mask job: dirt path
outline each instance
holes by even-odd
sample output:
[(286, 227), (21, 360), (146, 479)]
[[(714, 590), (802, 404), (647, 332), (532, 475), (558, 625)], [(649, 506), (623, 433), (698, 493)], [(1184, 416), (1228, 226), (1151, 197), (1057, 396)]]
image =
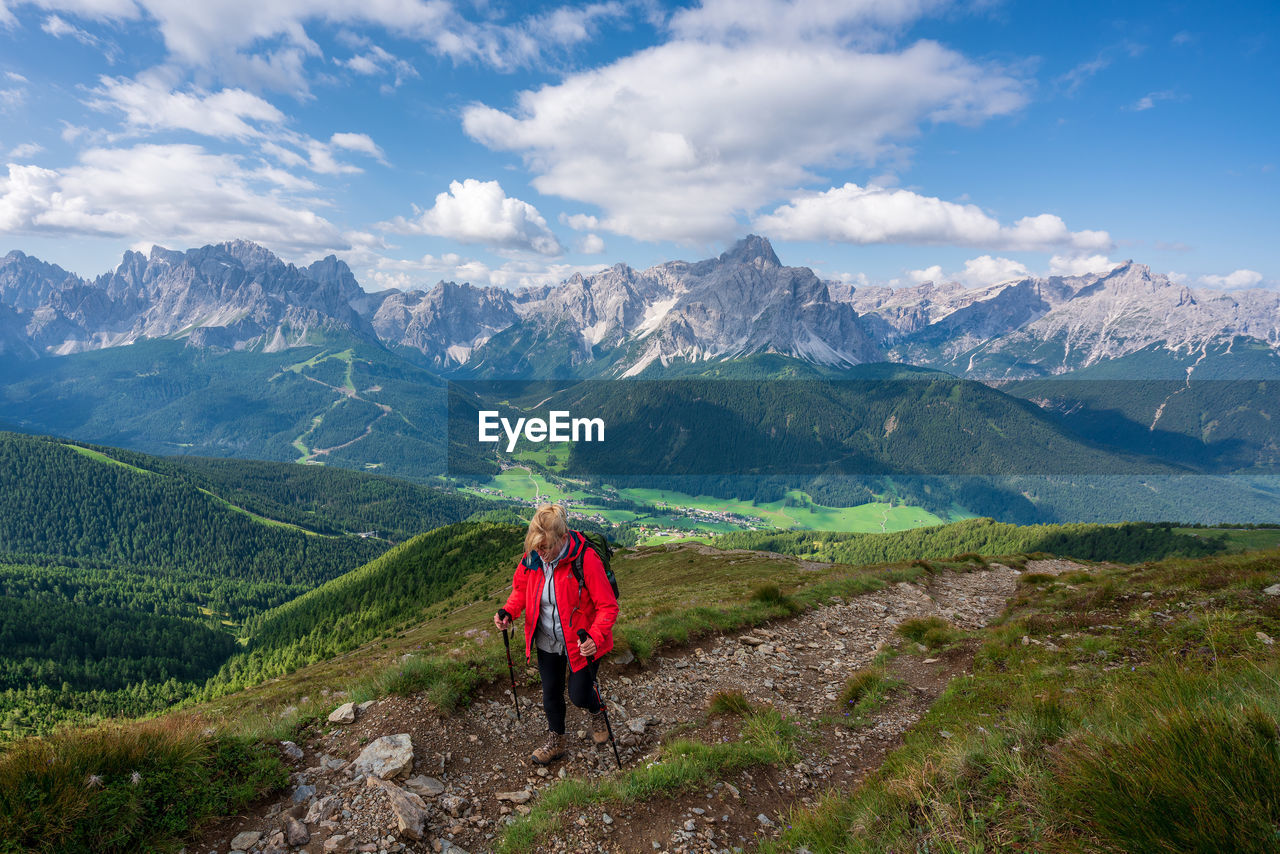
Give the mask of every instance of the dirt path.
[[(916, 651), (893, 658), (887, 668), (904, 686), (859, 729), (846, 726), (836, 698), (849, 674), (868, 665), (905, 619), (937, 615), (964, 629), (979, 629), (1000, 614), (1016, 585), (1017, 571), (994, 564), (979, 572), (939, 574), (924, 584), (900, 583), (884, 590), (826, 604), (796, 617), (743, 633), (712, 637), (638, 665), (603, 667), (601, 678), (626, 768), (653, 761), (663, 735), (675, 733), (708, 741), (738, 738), (736, 718), (705, 716), (710, 698), (720, 690), (741, 690), (753, 704), (766, 704), (799, 721), (811, 735), (799, 745), (804, 759), (788, 768), (757, 768), (731, 776), (706, 789), (634, 805), (616, 804), (565, 814), (562, 827), (539, 851), (721, 852), (779, 833), (789, 807), (808, 803), (829, 787), (849, 789), (880, 764), (950, 681), (970, 668), (974, 649), (962, 646), (936, 657)], [(295, 764), (289, 793), (304, 785), (299, 805), (288, 796), (211, 829), (189, 852), (228, 852), (230, 838), (244, 830), (263, 831), (263, 840), (249, 850), (261, 852), (288, 810), (303, 819), (310, 802), (337, 794), (343, 806), (328, 824), (308, 824), (312, 839), (305, 846), (264, 850), (467, 851), (493, 851), (507, 816), (529, 806), (496, 799), (501, 792), (528, 792), (532, 799), (561, 777), (595, 777), (615, 773), (612, 752), (590, 744), (585, 712), (569, 707), (569, 757), (549, 769), (535, 769), (526, 759), (546, 734), (536, 688), (521, 680), (522, 723), (516, 724), (509, 691), (493, 685), (465, 713), (441, 718), (423, 697), (389, 697), (370, 705), (352, 725), (316, 730), (302, 745), (306, 758)], [(369, 741), (394, 733), (409, 733), (415, 753), (412, 774), (432, 777), (423, 791), (431, 814), (423, 841), (397, 838), (385, 795), (349, 774), (346, 767)], [(1076, 567), (1065, 560), (1030, 564), (1027, 570), (1059, 572)], [(363, 849), (333, 846), (332, 836), (341, 833)], [(487, 631), (477, 628), (471, 638), (482, 642)]]

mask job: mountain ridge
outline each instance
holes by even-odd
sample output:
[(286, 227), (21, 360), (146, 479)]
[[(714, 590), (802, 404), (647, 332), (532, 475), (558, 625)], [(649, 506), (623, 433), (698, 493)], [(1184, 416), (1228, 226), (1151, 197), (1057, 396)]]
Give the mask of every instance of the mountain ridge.
[(751, 234), (716, 257), (693, 262), (673, 260), (640, 271), (622, 263), (560, 282), (517, 290), (444, 281), (427, 290), (365, 292), (346, 263), (331, 254), (304, 267), (286, 263), (258, 244), (239, 239), (180, 252), (155, 246), (148, 255), (129, 250), (114, 270), (89, 280), (16, 250), (0, 259), (0, 354), (27, 359), (121, 346), (148, 338), (179, 338), (196, 347), (276, 352), (309, 343), (339, 329), (421, 361), (433, 370), (465, 377), (637, 376), (677, 364), (719, 361), (770, 352), (829, 367), (893, 360), (987, 381), (1053, 376), (1121, 357), (1153, 345), (1190, 352), (1241, 336), (1280, 348), (1280, 295), (1264, 290), (1217, 291), (1190, 288), (1131, 260), (1104, 272), (1077, 276), (1023, 277), (977, 288), (931, 281), (907, 287), (851, 286), (823, 280), (809, 268), (783, 266), (767, 238)]

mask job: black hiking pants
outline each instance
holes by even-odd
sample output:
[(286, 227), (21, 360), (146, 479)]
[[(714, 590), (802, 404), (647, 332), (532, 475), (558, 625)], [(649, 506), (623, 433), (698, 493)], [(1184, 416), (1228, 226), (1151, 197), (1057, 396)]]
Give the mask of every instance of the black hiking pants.
[[(542, 686), (543, 704), (550, 732), (565, 734), (566, 703), (565, 699), (566, 677), (569, 667), (568, 655), (547, 652), (538, 648), (537, 657)], [(594, 714), (600, 709), (593, 685), (599, 662), (593, 662), (584, 668), (567, 674), (568, 699), (576, 706)]]

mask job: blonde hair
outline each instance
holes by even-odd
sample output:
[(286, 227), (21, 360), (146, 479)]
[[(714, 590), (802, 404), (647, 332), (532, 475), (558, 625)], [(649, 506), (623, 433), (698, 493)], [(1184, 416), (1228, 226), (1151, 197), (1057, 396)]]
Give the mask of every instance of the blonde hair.
[(551, 554), (559, 551), (567, 535), (568, 528), (566, 511), (560, 504), (545, 504), (538, 507), (531, 521), (525, 539), (525, 552), (540, 551)]

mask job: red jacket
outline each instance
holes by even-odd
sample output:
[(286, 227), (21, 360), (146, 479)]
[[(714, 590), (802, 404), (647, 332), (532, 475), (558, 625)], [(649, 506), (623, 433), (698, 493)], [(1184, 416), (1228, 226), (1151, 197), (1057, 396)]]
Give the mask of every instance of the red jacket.
[[(599, 557), (578, 532), (570, 531), (568, 535), (569, 545), (564, 557), (559, 561), (553, 575), (557, 604), (571, 670), (577, 672), (589, 663), (578, 651), (577, 629), (585, 629), (597, 646), (595, 657), (601, 657), (613, 648), (612, 627), (618, 615), (618, 604)], [(539, 560), (527, 552), (518, 565), (513, 578), (512, 592), (504, 608), (513, 620), (525, 615), (526, 659), (532, 655), (533, 640), (539, 618), (545, 579)], [(580, 597), (578, 582), (571, 569), (571, 564), (580, 553), (583, 558), (583, 586)]]

